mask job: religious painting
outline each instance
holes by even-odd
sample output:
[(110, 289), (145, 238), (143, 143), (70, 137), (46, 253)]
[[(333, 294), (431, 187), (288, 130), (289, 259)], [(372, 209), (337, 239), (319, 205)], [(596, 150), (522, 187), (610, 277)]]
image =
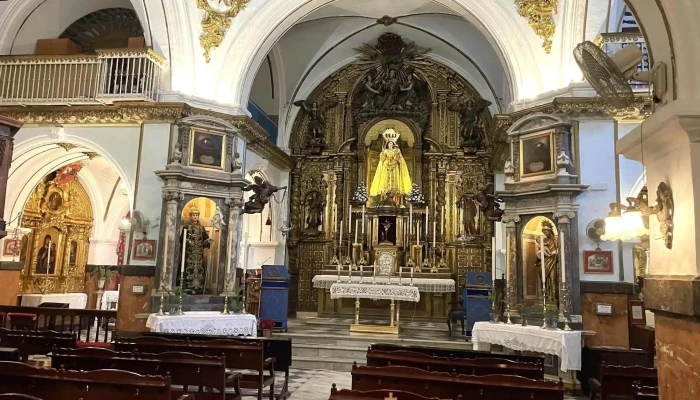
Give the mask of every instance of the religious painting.
[(588, 274), (613, 274), (613, 260), (611, 251), (595, 250), (588, 250), (584, 252), (583, 260), (584, 268), (584, 272)]
[(3, 256), (16, 256), (20, 254), (21, 247), (21, 243), (19, 240), (15, 239), (7, 239), (4, 241), (3, 250)]
[(520, 140), (520, 169), (521, 177), (525, 178), (549, 174), (555, 172), (554, 154), (554, 142), (553, 129), (546, 132), (523, 136)]
[(52, 228), (50, 229), (41, 229), (35, 237), (35, 242), (36, 254), (34, 258), (36, 261), (35, 273), (41, 275), (54, 275), (59, 273), (56, 268), (58, 259), (60, 254), (58, 252), (62, 250), (63, 234), (57, 230)]
[(136, 260), (147, 261), (151, 261), (155, 260), (156, 251), (156, 247), (157, 241), (155, 240), (142, 239), (134, 240), (134, 254), (133, 259)]
[(83, 165), (82, 163), (72, 163), (62, 168), (57, 172), (55, 180), (57, 185), (64, 185), (68, 183), (77, 178), (78, 173), (82, 169)]
[(71, 241), (70, 244), (69, 262), (68, 266), (75, 266), (76, 264), (76, 259), (78, 251), (78, 243), (75, 241)]
[(225, 134), (209, 131), (197, 129), (192, 129), (190, 136), (190, 165), (208, 168), (224, 170), (226, 144), (226, 139)]
[(55, 185), (51, 185), (46, 188), (46, 193), (43, 199), (42, 210), (49, 213), (54, 214), (60, 213), (63, 209), (64, 203), (64, 193), (63, 189)]

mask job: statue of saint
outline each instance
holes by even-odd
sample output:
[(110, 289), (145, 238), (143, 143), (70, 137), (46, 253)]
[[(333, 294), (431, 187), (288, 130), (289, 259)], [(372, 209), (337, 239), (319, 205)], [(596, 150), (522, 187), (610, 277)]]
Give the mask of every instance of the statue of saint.
[(462, 210), (463, 215), (464, 233), (467, 236), (473, 236), (479, 234), (476, 222), (478, 218), (478, 210), (475, 203), (474, 198), (470, 195), (465, 194), (459, 201), (458, 205)]
[(376, 196), (380, 195), (396, 197), (404, 195), (410, 192), (412, 187), (407, 165), (396, 142), (400, 135), (392, 129), (388, 129), (383, 134), (385, 141), (385, 146), (380, 155), (380, 159), (370, 188), (370, 196)]
[(308, 195), (307, 200), (307, 216), (305, 221), (307, 230), (314, 232), (318, 232), (322, 226), (323, 222), (323, 213), (325, 205), (325, 202), (320, 192), (313, 192)]
[[(212, 241), (209, 237), (205, 229), (201, 224), (199, 220), (200, 216), (200, 212), (198, 208), (192, 206), (189, 213), (189, 220), (185, 225), (180, 237), (181, 245), (185, 244), (183, 240), (186, 239), (187, 246), (185, 250), (185, 261), (184, 282), (180, 282), (185, 292), (192, 295), (204, 294), (205, 284), (204, 249), (210, 247)], [(184, 229), (187, 229), (187, 237), (184, 238)]]
[(316, 101), (299, 100), (293, 103), (296, 106), (300, 107), (308, 114), (309, 118), (308, 133), (304, 143), (305, 147), (310, 148), (314, 154), (319, 154), (325, 147), (324, 129), (326, 120), (325, 119), (325, 111), (338, 104), (338, 100), (327, 100), (320, 104)]
[(447, 109), (460, 113), (460, 134), (462, 142), (462, 146), (479, 147), (483, 146), (482, 128), (484, 123), (482, 113), (487, 107), (491, 105), (491, 102), (482, 99), (477, 102), (470, 99), (464, 105), (460, 104), (451, 104)]
[[(553, 231), (553, 227), (551, 222), (546, 220), (542, 222), (542, 231), (544, 235), (543, 246), (544, 244), (544, 253), (545, 283), (546, 292), (544, 293), (545, 299), (549, 301), (558, 302), (559, 282), (558, 276), (559, 272), (558, 263), (558, 249), (557, 238)], [(538, 239), (536, 247), (537, 256), (540, 261), (539, 265), (541, 266), (541, 251), (540, 242)], [(541, 276), (541, 271), (539, 275)]]

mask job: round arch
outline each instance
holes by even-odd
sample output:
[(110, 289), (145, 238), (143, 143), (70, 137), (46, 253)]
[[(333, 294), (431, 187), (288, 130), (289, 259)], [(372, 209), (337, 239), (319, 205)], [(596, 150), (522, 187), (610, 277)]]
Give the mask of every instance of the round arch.
[[(229, 46), (222, 63), (227, 68), (223, 68), (218, 83), (217, 100), (245, 109), (256, 73), (267, 54), (287, 30), (314, 11), (336, 0), (271, 0), (256, 12), (239, 31)], [(529, 42), (525, 39), (532, 34), (525, 31), (527, 26), (522, 22), (510, 0), (503, 0), (486, 2), (479, 0), (430, 0), (448, 8), (469, 21), (481, 32), (498, 52), (512, 83), (511, 91), (516, 99), (522, 97), (524, 88), (541, 87), (540, 76), (528, 72), (539, 70), (537, 61)]]

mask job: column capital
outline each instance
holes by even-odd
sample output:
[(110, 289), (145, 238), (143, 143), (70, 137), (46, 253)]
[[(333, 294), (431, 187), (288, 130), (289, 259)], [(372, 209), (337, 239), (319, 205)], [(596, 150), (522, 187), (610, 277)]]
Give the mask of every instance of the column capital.
[(553, 218), (557, 221), (557, 224), (569, 224), (574, 217), (575, 219), (576, 213), (572, 211), (568, 211), (566, 212), (556, 212), (553, 214)]
[(162, 198), (166, 201), (168, 202), (173, 201), (180, 201), (184, 200), (184, 196), (182, 192), (178, 189), (174, 188), (164, 188), (162, 192)]
[(515, 227), (516, 223), (520, 222), (521, 218), (518, 215), (514, 214), (505, 214), (502, 218), (501, 222), (505, 223), (507, 227), (511, 227), (511, 228)]

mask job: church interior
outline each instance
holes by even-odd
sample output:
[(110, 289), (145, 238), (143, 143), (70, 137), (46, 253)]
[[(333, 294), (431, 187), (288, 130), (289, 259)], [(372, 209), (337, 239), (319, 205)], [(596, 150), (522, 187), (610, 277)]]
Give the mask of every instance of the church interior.
[(0, 0), (0, 399), (113, 399), (136, 396), (152, 399), (444, 400), (497, 398), (548, 400), (580, 399), (695, 400), (700, 392), (700, 209), (699, 147), (700, 85), (695, 59), (700, 63), (700, 1), (663, 0)]

